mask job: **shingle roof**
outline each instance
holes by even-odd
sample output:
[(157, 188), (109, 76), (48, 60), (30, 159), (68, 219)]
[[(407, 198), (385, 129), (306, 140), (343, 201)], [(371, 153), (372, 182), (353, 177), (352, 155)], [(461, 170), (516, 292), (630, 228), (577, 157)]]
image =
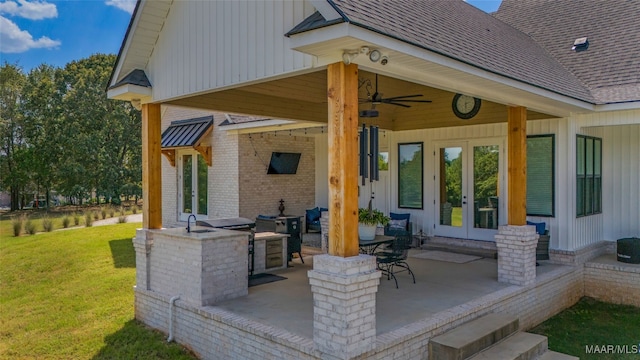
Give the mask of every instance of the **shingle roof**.
[(202, 136), (209, 131), (213, 124), (213, 116), (207, 116), (198, 118), (183, 120), (173, 121), (167, 129), (162, 133), (161, 140), (161, 148), (190, 147), (196, 145)]
[[(444, 0), (427, 0), (423, 1), (407, 0), (386, 1), (382, 0), (328, 0), (342, 15), (344, 21), (446, 56), (494, 73), (584, 101), (594, 102), (592, 95), (583, 83), (530, 37), (506, 23), (462, 1)], [(316, 19), (313, 23), (318, 27), (322, 25)], [(310, 30), (310, 21), (305, 29)]]
[[(568, 70), (575, 75), (588, 87), (597, 103), (608, 103), (640, 100), (640, 1), (618, 0), (504, 0), (494, 16), (498, 19), (513, 26), (531, 37)], [(589, 49), (581, 52), (570, 51), (574, 40), (581, 37), (588, 37)]]
[(121, 80), (109, 88), (110, 89), (118, 87), (127, 84), (136, 85), (146, 87), (152, 87), (150, 82), (147, 77), (144, 71), (140, 69), (136, 69), (128, 74)]

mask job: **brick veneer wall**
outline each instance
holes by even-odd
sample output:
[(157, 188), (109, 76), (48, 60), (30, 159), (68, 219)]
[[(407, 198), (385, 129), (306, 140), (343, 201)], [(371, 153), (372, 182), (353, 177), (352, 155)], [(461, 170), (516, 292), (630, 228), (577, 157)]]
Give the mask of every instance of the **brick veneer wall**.
[[(246, 135), (239, 135), (239, 182), (240, 186), (239, 217), (254, 218), (259, 214), (272, 215), (277, 215), (280, 198), (285, 201), (285, 214), (305, 216), (305, 210), (314, 207), (315, 195), (315, 141), (314, 137), (292, 136), (281, 132), (276, 135), (272, 133)], [(278, 175), (268, 175), (267, 170), (272, 152), (285, 152), (302, 153), (296, 174)]]
[[(203, 142), (204, 145), (211, 145), (213, 162), (208, 171), (208, 218), (215, 218), (239, 217), (238, 150), (238, 135), (229, 133), (220, 129), (218, 125), (226, 119), (223, 113), (162, 105), (162, 132), (166, 129), (172, 121), (208, 116), (214, 116), (214, 128), (210, 137)], [(178, 190), (179, 186), (178, 171), (178, 153), (176, 153), (176, 167), (171, 166), (168, 160), (163, 155), (162, 166), (162, 218), (164, 227), (179, 226), (178, 211)]]
[(598, 300), (611, 303), (631, 305), (640, 307), (640, 266), (618, 262), (614, 264), (610, 264), (598, 262), (587, 262), (584, 266), (584, 288), (585, 296), (593, 297)]

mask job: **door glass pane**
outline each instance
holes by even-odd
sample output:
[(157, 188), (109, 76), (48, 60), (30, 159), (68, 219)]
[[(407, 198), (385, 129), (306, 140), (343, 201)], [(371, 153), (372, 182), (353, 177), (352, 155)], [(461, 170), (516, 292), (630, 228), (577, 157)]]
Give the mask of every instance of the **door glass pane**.
[(474, 227), (478, 228), (493, 229), (498, 229), (498, 198), (499, 200), (498, 185), (499, 157), (499, 145), (491, 145), (489, 146), (475, 146), (473, 156), (474, 162), (473, 167), (474, 175), (474, 182), (473, 186), (474, 190)]
[(198, 155), (197, 179), (198, 199), (198, 214), (207, 215), (208, 184), (208, 167), (206, 162), (202, 155)]
[(182, 211), (184, 213), (193, 213), (192, 209), (193, 179), (193, 163), (191, 155), (183, 155), (182, 158), (182, 200), (183, 198)]
[(462, 154), (462, 147), (454, 147), (450, 148), (440, 148), (440, 225), (445, 225), (458, 227), (462, 227)]

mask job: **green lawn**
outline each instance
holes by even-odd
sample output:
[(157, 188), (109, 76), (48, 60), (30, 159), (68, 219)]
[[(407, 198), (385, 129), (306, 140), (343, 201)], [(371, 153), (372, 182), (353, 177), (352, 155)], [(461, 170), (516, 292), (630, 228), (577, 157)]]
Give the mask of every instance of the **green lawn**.
[(534, 328), (530, 332), (548, 336), (549, 348), (556, 351), (579, 357), (583, 360), (640, 360), (640, 352), (633, 354), (621, 354), (619, 350), (615, 354), (595, 353), (587, 354), (587, 347), (594, 349), (595, 344), (599, 347), (611, 345), (628, 346), (623, 351), (635, 349), (639, 352), (640, 342), (640, 308), (636, 307), (610, 304), (601, 302), (588, 298), (583, 298), (577, 304)]
[(0, 358), (5, 359), (194, 359), (182, 347), (174, 343), (167, 344), (164, 335), (148, 329), (134, 320), (133, 289), (135, 282), (135, 258), (131, 240), (140, 224), (123, 224), (75, 229), (15, 237), (11, 231), (10, 220), (2, 220), (0, 227)]

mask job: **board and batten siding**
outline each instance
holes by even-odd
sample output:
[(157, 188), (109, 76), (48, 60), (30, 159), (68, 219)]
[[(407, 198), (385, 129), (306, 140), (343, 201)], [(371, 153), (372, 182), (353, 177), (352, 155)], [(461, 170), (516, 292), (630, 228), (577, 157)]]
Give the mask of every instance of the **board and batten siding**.
[(217, 89), (230, 88), (238, 85), (305, 69), (311, 68), (313, 64), (313, 57), (289, 49), (289, 39), (283, 35), (315, 11), (308, 1), (280, 1), (177, 1), (173, 3), (150, 59), (146, 70), (153, 85), (153, 101), (157, 102), (197, 93), (202, 93)]

